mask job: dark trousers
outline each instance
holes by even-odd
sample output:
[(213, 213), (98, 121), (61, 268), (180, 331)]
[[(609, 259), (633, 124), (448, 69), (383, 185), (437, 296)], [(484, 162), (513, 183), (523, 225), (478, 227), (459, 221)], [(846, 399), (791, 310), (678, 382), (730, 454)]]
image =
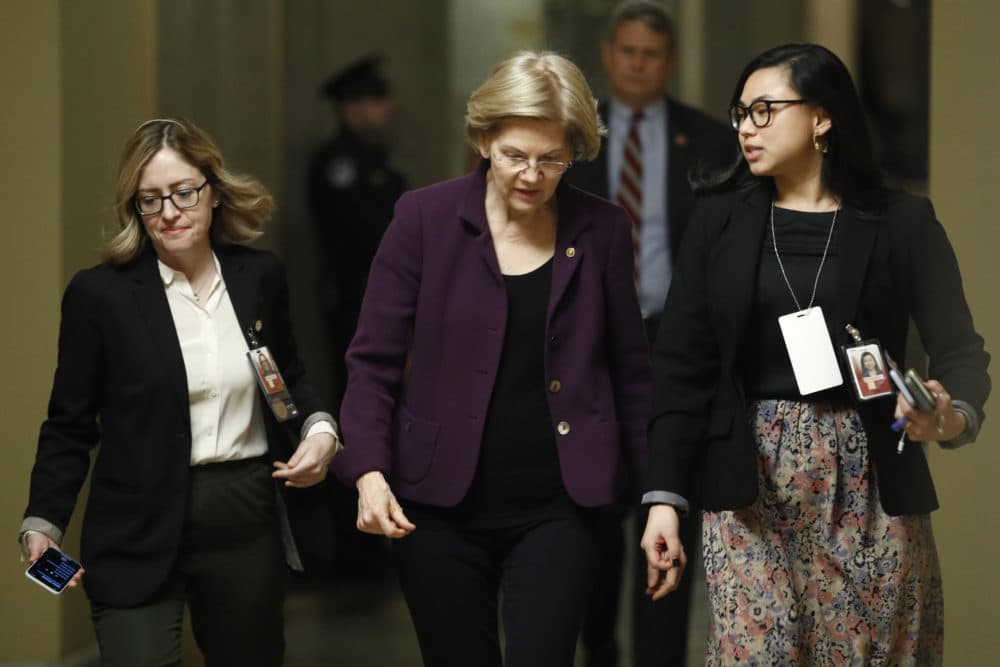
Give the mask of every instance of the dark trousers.
[[(661, 601), (653, 602), (645, 595), (647, 566), (645, 555), (638, 543), (645, 527), (647, 512), (646, 508), (632, 506), (626, 499), (637, 497), (636, 484), (623, 481), (620, 495), (623, 499), (615, 511), (604, 515), (599, 527), (599, 560), (594, 585), (594, 590), (581, 635), (588, 667), (616, 667), (619, 663), (619, 649), (615, 634), (623, 588), (623, 569), (626, 557), (634, 560), (634, 576), (624, 584), (633, 593), (631, 637), (634, 667), (685, 667), (692, 586), (690, 573), (685, 573), (678, 588)], [(689, 499), (692, 505), (689, 517), (682, 520), (680, 536), (689, 561), (699, 557), (701, 511), (695, 505), (694, 499)], [(652, 348), (659, 325), (659, 315), (645, 319), (647, 338)], [(625, 541), (625, 522), (631, 517), (635, 522), (635, 539)]]
[[(410, 535), (393, 543), (393, 554), (401, 586), (410, 611), (425, 667), (572, 667), (580, 625), (588, 596), (595, 552), (594, 529), (587, 511), (568, 509), (549, 516), (485, 527), (452, 521), (413, 519), (418, 528)], [(501, 656), (498, 623), (501, 596), (504, 635), (504, 660)]]
[(152, 598), (136, 608), (112, 608), (92, 602), (92, 613), (103, 667), (161, 667), (181, 665), (181, 628), (185, 604), (189, 609), (195, 638), (208, 667), (276, 667), (282, 665), (284, 648), (282, 607), (286, 585), (284, 557), (275, 510), (275, 489), (268, 466), (260, 459), (192, 467), (188, 511), (177, 563), (168, 580)]

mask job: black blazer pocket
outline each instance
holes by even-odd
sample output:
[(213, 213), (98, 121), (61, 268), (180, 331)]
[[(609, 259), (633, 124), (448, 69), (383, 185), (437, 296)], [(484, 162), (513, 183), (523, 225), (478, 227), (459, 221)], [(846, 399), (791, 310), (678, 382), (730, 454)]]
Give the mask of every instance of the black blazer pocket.
[(404, 406), (401, 406), (397, 417), (395, 471), (395, 475), (408, 483), (418, 483), (429, 473), (436, 453), (440, 424), (417, 417)]

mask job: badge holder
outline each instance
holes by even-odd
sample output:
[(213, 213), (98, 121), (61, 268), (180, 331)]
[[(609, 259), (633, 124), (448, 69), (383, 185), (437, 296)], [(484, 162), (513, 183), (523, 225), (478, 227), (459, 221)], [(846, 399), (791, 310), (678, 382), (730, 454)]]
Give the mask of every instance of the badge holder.
[(252, 331), (247, 331), (247, 337), (249, 348), (247, 355), (254, 372), (263, 395), (277, 420), (283, 422), (298, 416), (299, 412), (294, 403), (276, 363), (270, 352), (266, 346), (261, 345)]
[(852, 381), (855, 395), (861, 402), (894, 395), (893, 382), (891, 375), (894, 371), (878, 339), (863, 339), (858, 329), (849, 324), (846, 328), (853, 341), (847, 345), (841, 346), (844, 362)]

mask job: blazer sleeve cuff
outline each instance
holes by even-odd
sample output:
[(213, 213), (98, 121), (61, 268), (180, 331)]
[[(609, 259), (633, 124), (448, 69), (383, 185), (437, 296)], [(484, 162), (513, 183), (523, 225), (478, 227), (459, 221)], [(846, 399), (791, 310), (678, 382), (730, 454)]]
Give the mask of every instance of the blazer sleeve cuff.
[(24, 545), (24, 539), (26, 534), (30, 532), (38, 532), (43, 534), (57, 544), (61, 544), (64, 536), (63, 530), (47, 520), (40, 517), (28, 516), (23, 519), (21, 527), (18, 533), (18, 541), (22, 546), (22, 561), (26, 560), (26, 555)]
[(970, 404), (964, 401), (956, 399), (952, 401), (952, 407), (957, 411), (963, 414), (966, 419), (966, 426), (963, 432), (951, 440), (939, 442), (940, 446), (946, 449), (954, 449), (973, 442), (977, 438), (981, 425), (978, 413)]
[(686, 516), (689, 512), (690, 506), (686, 498), (674, 493), (660, 490), (648, 491), (642, 496), (641, 505), (667, 504), (673, 506), (681, 515)]
[(325, 412), (318, 411), (311, 414), (305, 419), (300, 430), (300, 439), (304, 439), (318, 432), (326, 432), (336, 436), (339, 442), (338, 426), (333, 416)]

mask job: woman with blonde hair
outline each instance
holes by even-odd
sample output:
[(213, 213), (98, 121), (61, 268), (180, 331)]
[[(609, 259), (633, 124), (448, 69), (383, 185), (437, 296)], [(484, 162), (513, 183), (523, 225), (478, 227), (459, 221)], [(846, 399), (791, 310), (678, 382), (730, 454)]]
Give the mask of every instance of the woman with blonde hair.
[(638, 474), (642, 463), (651, 387), (643, 326), (633, 280), (633, 255), (629, 220), (622, 209), (561, 182), (572, 161), (595, 156), (603, 129), (586, 79), (571, 62), (555, 54), (524, 52), (500, 64), (469, 99), (466, 128), (469, 140), (482, 159), (472, 174), (403, 195), (374, 261), (358, 329), (347, 355), (349, 381), (341, 413), (348, 447), (333, 465), (338, 477), (359, 489), (358, 528), (394, 538), (393, 553), (426, 665), (501, 665), (497, 618), (501, 591), (506, 665), (572, 666), (579, 627), (590, 590), (595, 551), (595, 513), (612, 502), (617, 461), (623, 456)]
[[(127, 141), (119, 169), (117, 206), (119, 232), (106, 243), (103, 264), (76, 274), (64, 293), (57, 368), (46, 421), (42, 425), (20, 539), (25, 557), (33, 563), (46, 548), (59, 548), (90, 464), (90, 450), (98, 445), (82, 531), (81, 562), (104, 666), (180, 665), (180, 627), (185, 605), (207, 665), (281, 665), (284, 646), (281, 609), (285, 590), (285, 563), (297, 569), (319, 567), (330, 558), (323, 531), (315, 530), (326, 504), (321, 486), (338, 443), (332, 416), (320, 411), (297, 356), (289, 320), (287, 288), (283, 268), (273, 255), (239, 245), (257, 237), (272, 208), (272, 198), (257, 180), (229, 172), (209, 135), (183, 119), (155, 119), (142, 124)], [(268, 402), (258, 390), (249, 353), (268, 349), (286, 381), (292, 399)]]

